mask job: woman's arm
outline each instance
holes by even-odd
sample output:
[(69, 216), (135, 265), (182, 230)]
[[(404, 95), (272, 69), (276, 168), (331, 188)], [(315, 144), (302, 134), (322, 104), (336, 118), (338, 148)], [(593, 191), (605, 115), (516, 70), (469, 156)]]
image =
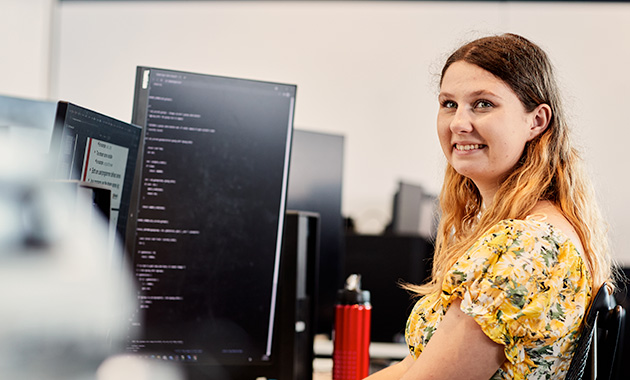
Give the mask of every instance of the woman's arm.
[(393, 364), (388, 367), (381, 370), (365, 378), (365, 380), (389, 380), (398, 379), (402, 378), (405, 373), (412, 366), (414, 361), (412, 355), (408, 355), (403, 361)]
[(364, 380), (384, 380), (401, 379), (408, 369), (414, 364), (413, 356), (409, 355), (402, 361), (387, 367), (371, 375)]
[(504, 353), (504, 346), (496, 343), (486, 336), (473, 318), (463, 313), (460, 309), (460, 299), (452, 303), (433, 336), (417, 360), (413, 360), (410, 356), (401, 362), (376, 373), (367, 379), (372, 380), (400, 380), (453, 379), (488, 380), (499, 368), (506, 359)]

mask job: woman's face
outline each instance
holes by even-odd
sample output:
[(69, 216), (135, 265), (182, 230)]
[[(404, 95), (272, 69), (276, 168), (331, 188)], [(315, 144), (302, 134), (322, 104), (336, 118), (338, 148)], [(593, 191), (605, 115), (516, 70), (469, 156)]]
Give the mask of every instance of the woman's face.
[(443, 151), (448, 161), (457, 172), (473, 180), (484, 197), (484, 191), (495, 191), (521, 157), (525, 144), (538, 134), (534, 127), (536, 120), (533, 112), (528, 114), (514, 92), (501, 80), (478, 66), (462, 61), (452, 63), (443, 76), (439, 97), (440, 106), (437, 121), (438, 134)]

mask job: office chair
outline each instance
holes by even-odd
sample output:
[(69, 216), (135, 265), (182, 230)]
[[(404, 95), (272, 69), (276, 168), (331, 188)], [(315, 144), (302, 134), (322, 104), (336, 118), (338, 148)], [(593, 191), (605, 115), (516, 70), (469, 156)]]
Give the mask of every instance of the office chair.
[(582, 334), (578, 342), (578, 346), (571, 361), (566, 380), (619, 380), (619, 372), (624, 328), (625, 324), (625, 311), (622, 306), (617, 304), (606, 283), (604, 283), (595, 296), (584, 321)]

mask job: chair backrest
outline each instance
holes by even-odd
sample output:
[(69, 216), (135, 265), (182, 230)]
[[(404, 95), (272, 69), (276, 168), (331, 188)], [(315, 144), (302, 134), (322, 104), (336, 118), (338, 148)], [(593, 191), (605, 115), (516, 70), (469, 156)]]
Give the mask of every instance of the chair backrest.
[(618, 380), (622, 345), (622, 339), (625, 323), (625, 311), (621, 305), (617, 305), (615, 300), (606, 283), (604, 283), (595, 296), (583, 323), (583, 330), (565, 380), (595, 379), (600, 380)]

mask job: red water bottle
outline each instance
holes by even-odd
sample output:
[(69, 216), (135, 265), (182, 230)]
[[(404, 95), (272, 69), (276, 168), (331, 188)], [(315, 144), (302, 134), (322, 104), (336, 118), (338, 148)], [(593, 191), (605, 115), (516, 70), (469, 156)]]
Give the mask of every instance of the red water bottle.
[(361, 290), (361, 275), (354, 274), (349, 276), (343, 289), (339, 290), (335, 314), (333, 362), (333, 380), (359, 380), (369, 376), (369, 355), (371, 314), (370, 291)]

